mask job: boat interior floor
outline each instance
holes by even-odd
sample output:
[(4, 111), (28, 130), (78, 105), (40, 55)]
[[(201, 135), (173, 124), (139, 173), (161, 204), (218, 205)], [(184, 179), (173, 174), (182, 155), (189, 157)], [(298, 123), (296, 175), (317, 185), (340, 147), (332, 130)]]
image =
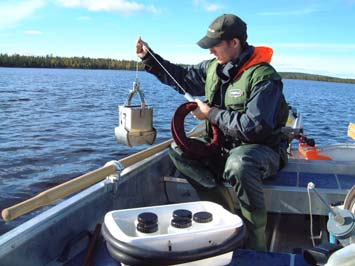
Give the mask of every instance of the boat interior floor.
[[(252, 250), (244, 249), (236, 249), (233, 253), (233, 257), (231, 263), (228, 265), (239, 266), (250, 266), (251, 261), (255, 265), (278, 265), (303, 266), (307, 265), (303, 258), (302, 254), (296, 253), (284, 253), (260, 252)], [(90, 264), (85, 264), (87, 253), (83, 252), (79, 254), (63, 265), (66, 266), (89, 265), (94, 266), (116, 266), (123, 265), (112, 258), (107, 250), (106, 245), (103, 238), (100, 238), (95, 251), (92, 255), (90, 260)]]
[[(303, 258), (303, 252), (305, 249), (312, 248), (312, 243), (310, 235), (310, 216), (297, 214), (289, 214), (269, 213), (267, 228), (266, 232), (268, 248), (268, 252), (260, 252), (239, 248), (234, 251), (231, 265), (249, 265), (251, 261), (256, 265), (307, 265)], [(99, 233), (95, 241), (93, 241), (95, 233), (90, 233), (84, 238), (80, 245), (82, 246), (76, 254), (74, 245), (66, 245), (63, 249), (57, 261), (53, 261), (49, 266), (60, 265), (70, 266), (83, 265), (104, 265), (108, 266), (113, 265), (120, 265), (109, 253), (103, 236)], [(326, 229), (326, 216), (313, 215), (313, 230), (316, 245), (330, 241)], [(90, 262), (89, 264), (84, 262)]]

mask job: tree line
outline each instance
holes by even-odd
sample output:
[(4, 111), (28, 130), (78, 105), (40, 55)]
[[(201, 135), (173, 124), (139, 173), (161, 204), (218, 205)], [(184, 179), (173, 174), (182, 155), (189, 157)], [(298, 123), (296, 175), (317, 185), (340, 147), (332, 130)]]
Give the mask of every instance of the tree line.
[(318, 81), (333, 82), (346, 83), (350, 83), (355, 84), (355, 79), (345, 78), (339, 78), (321, 75), (311, 74), (304, 73), (284, 72), (280, 72), (280, 75), (285, 79), (292, 79), (309, 80)]
[[(137, 66), (137, 62), (132, 60), (120, 60), (105, 58), (74, 57), (62, 57), (50, 55), (42, 56), (29, 56), (14, 54), (15, 55), (0, 54), (0, 67), (12, 67), (35, 68), (67, 68), (90, 69), (104, 69), (127, 70), (135, 70)], [(280, 72), (283, 79), (293, 79), (310, 80), (332, 82), (351, 83), (355, 83), (355, 79), (348, 79), (302, 73), (284, 72)], [(139, 71), (143, 69), (143, 64), (139, 62), (138, 67)]]
[[(49, 55), (43, 56), (29, 56), (14, 54), (15, 55), (0, 54), (0, 67), (11, 67), (34, 68), (67, 68), (90, 69), (105, 69), (128, 70), (132, 70), (137, 68), (137, 62), (132, 60), (120, 60), (105, 58), (74, 57), (62, 57)], [(138, 66), (139, 69), (143, 69), (143, 64), (139, 63)]]

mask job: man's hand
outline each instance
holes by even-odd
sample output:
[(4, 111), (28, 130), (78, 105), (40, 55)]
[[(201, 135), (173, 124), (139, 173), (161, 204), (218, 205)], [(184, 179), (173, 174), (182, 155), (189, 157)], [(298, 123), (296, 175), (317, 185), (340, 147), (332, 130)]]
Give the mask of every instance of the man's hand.
[(142, 40), (141, 37), (139, 37), (136, 43), (136, 53), (139, 58), (141, 58), (141, 59), (145, 57), (148, 52), (148, 47), (149, 47), (147, 43)]
[(197, 102), (198, 107), (194, 110), (191, 112), (195, 118), (199, 120), (203, 120), (207, 119), (208, 113), (210, 109), (210, 108), (207, 103), (205, 103), (198, 99), (195, 99), (196, 104)]

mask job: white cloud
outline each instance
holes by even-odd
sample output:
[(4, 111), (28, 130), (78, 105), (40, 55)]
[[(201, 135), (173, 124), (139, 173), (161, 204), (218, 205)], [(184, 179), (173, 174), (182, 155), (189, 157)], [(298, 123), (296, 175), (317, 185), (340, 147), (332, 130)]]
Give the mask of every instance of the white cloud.
[(220, 10), (222, 7), (220, 5), (214, 4), (207, 4), (206, 3), (205, 8), (207, 11), (212, 11), (210, 12)]
[(293, 6), (292, 5), (288, 5), (287, 9), (281, 7), (277, 10), (258, 12), (257, 15), (262, 16), (280, 16), (284, 17), (289, 16), (303, 16), (321, 12), (327, 12), (332, 11), (333, 7), (338, 1), (339, 0), (333, 0), (335, 1), (330, 1), (325, 6), (322, 1), (309, 1), (303, 5), (301, 5), (298, 3)]
[(263, 44), (269, 46), (270, 46), (274, 48), (302, 48), (313, 49), (313, 48), (317, 49), (321, 48), (322, 49), (329, 49), (331, 50), (336, 49), (345, 50), (343, 49), (350, 50), (355, 50), (355, 44), (351, 43), (352, 44), (342, 43), (272, 43), (268, 44)]
[(355, 57), (351, 57), (341, 58), (334, 55), (324, 56), (305, 56), (285, 54), (275, 54), (273, 58), (272, 63), (278, 71), (285, 72), (299, 72), (332, 76), (346, 78), (355, 78), (355, 75), (353, 71), (354, 67)]
[(220, 10), (224, 7), (223, 6), (218, 4), (211, 3), (205, 0), (195, 0), (194, 2), (196, 6), (201, 7), (205, 10), (209, 12), (212, 12)]
[(45, 0), (29, 0), (27, 1), (2, 1), (0, 4), (0, 30), (3, 29), (15, 26), (19, 22), (29, 17), (37, 10), (45, 5)]
[(162, 10), (155, 7), (156, 6), (151, 5), (149, 6), (147, 6), (146, 9), (148, 12), (155, 14), (161, 14), (162, 12)]
[(306, 9), (291, 10), (283, 11), (279, 11), (261, 12), (257, 13), (257, 15), (264, 16), (293, 16), (306, 15), (311, 14), (318, 11), (317, 9), (309, 8), (304, 8)]
[[(345, 78), (355, 78), (355, 74), (353, 70), (355, 69), (355, 45), (349, 44), (329, 44), (307, 43), (300, 44), (294, 43), (280, 43), (267, 45), (274, 48), (274, 53), (271, 64), (280, 72), (298, 72), (323, 75)], [(210, 54), (208, 50), (201, 49), (195, 44), (182, 44), (176, 44), (176, 49), (173, 50), (177, 53), (172, 54), (170, 50), (159, 49), (161, 55), (170, 61), (175, 63), (190, 64), (196, 64), (204, 60), (213, 58), (213, 55)], [(309, 55), (309, 50), (316, 51), (320, 50), (319, 47), (323, 47), (329, 52), (318, 54)], [(345, 49), (346, 52), (344, 56), (340, 56), (335, 53), (333, 53), (339, 49)], [(298, 49), (286, 49), (283, 52), (281, 48), (286, 48), (284, 47), (292, 48), (296, 47)], [(297, 47), (302, 48), (306, 48), (307, 53)]]
[(291, 72), (299, 72), (324, 75), (347, 78), (355, 78), (355, 74), (352, 69), (355, 69), (355, 44), (351, 43), (280, 43), (256, 44), (255, 42), (255, 46), (261, 45), (265, 45), (273, 48), (274, 52), (272, 63), (277, 69), (278, 71)]
[(31, 35), (42, 35), (43, 33), (43, 32), (36, 30), (28, 30), (24, 31), (26, 34)]
[(91, 11), (98, 11), (115, 12), (127, 14), (135, 13), (140, 12), (144, 12), (159, 13), (159, 10), (153, 6), (149, 6), (147, 7), (142, 4), (133, 1), (121, 0), (58, 0), (59, 4), (63, 5), (64, 7), (73, 8), (85, 8)]

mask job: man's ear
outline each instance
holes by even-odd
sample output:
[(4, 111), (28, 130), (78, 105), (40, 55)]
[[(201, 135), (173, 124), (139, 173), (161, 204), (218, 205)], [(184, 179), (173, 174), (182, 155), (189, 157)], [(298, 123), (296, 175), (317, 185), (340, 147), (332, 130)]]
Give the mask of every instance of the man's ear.
[(233, 38), (232, 41), (233, 46), (236, 48), (241, 45), (241, 43), (239, 39), (237, 38)]

